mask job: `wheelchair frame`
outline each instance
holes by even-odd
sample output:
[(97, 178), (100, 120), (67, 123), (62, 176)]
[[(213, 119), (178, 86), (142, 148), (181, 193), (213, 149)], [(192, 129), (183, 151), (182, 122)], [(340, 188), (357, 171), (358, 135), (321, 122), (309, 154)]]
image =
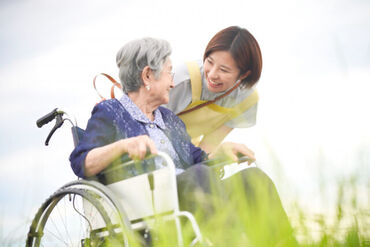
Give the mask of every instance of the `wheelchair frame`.
[[(197, 242), (204, 244), (203, 239), (198, 225), (194, 217), (191, 213), (179, 210), (176, 179), (175, 165), (169, 156), (160, 151), (156, 157), (161, 157), (164, 161), (165, 166), (148, 173), (143, 174), (106, 185), (96, 181), (81, 179), (67, 183), (46, 199), (37, 212), (31, 224), (27, 237), (26, 243), (27, 247), (35, 246), (54, 245), (58, 239), (63, 245), (71, 246), (105, 246), (109, 244), (124, 246), (150, 245), (152, 240), (149, 232), (158, 215), (156, 208), (158, 203), (154, 200), (153, 178), (162, 170), (167, 169), (169, 182), (171, 187), (170, 196), (173, 200), (170, 209), (160, 212), (159, 216), (166, 220), (174, 221), (176, 227), (178, 246), (183, 246), (180, 217), (186, 217), (190, 222), (196, 238), (189, 245), (194, 246)], [(135, 179), (146, 177), (151, 191), (151, 210), (148, 210), (148, 204), (145, 210), (135, 217), (131, 217), (123, 203), (125, 198), (119, 198), (117, 194), (122, 186), (117, 188), (117, 184)], [(72, 134), (75, 146), (77, 145), (82, 132), (80, 128), (68, 118), (63, 118), (65, 112), (55, 109), (37, 121), (37, 126), (41, 127), (56, 118), (55, 125), (47, 137), (45, 144), (46, 146), (54, 132), (63, 125), (64, 121), (68, 120), (72, 125)], [(118, 169), (134, 164), (135, 162), (129, 161), (119, 165)], [(81, 217), (80, 222), (68, 225), (77, 216)], [(75, 228), (77, 224), (81, 227), (80, 231), (66, 228), (70, 227)], [(115, 172), (116, 166), (104, 172)], [(144, 238), (138, 238), (136, 232), (140, 232)], [(68, 236), (62, 237), (62, 231)], [(60, 210), (66, 215), (61, 216)], [(48, 227), (57, 229), (51, 231)], [(67, 214), (71, 219), (67, 220)], [(49, 236), (51, 242), (47, 242)], [(156, 158), (152, 156), (148, 159)]]
[[(178, 246), (184, 246), (180, 217), (188, 219), (191, 224), (195, 237), (189, 246), (194, 246), (197, 242), (204, 246), (213, 245), (208, 241), (204, 240), (198, 225), (193, 215), (186, 211), (180, 211), (177, 190), (175, 166), (170, 157), (161, 151), (157, 156), (149, 156), (144, 161), (160, 157), (164, 162), (164, 167), (130, 177), (116, 177), (117, 170), (123, 172), (124, 168), (138, 163), (130, 160), (121, 164), (109, 167), (98, 175), (96, 180), (79, 179), (66, 184), (53, 193), (41, 206), (34, 217), (27, 236), (26, 247), (55, 246), (55, 241), (59, 241), (65, 246), (117, 246), (150, 246), (153, 240), (150, 232), (158, 217), (175, 223)], [(49, 143), (50, 139), (56, 130), (61, 127), (66, 120), (72, 124), (72, 134), (75, 147), (84, 132), (68, 117), (62, 118), (66, 112), (56, 109), (40, 118), (36, 123), (39, 128), (55, 119), (56, 123), (46, 138), (45, 145)], [(230, 160), (222, 160), (218, 159), (202, 162), (207, 165), (211, 165), (222, 180), (228, 177), (251, 165), (230, 163)], [(162, 196), (156, 192), (154, 188), (156, 181), (164, 181), (168, 184), (158, 184), (166, 194)], [(130, 194), (133, 187), (144, 187), (145, 194), (144, 198), (138, 194)], [(126, 206), (131, 203), (130, 198), (139, 199), (145, 207), (138, 207), (138, 205)], [(105, 174), (115, 174), (116, 178), (109, 182), (104, 179)], [(238, 163), (250, 161), (248, 157), (239, 157)], [(69, 236), (65, 238), (55, 236), (58, 234), (62, 235), (62, 231)], [(81, 221), (74, 224), (69, 222), (75, 220), (78, 215)], [(172, 199), (171, 203), (164, 199), (169, 194)], [(168, 171), (163, 179), (162, 171)], [(76, 225), (80, 226), (80, 231), (75, 230)], [(162, 176), (162, 179), (156, 180), (156, 176)], [(47, 242), (49, 234), (52, 242)], [(62, 218), (61, 211), (64, 215), (66, 219)], [(67, 221), (67, 215), (72, 219)], [(160, 197), (159, 203), (155, 198)], [(53, 231), (48, 228), (57, 228)], [(169, 187), (172, 190), (166, 191)], [(168, 202), (170, 206), (166, 208)]]

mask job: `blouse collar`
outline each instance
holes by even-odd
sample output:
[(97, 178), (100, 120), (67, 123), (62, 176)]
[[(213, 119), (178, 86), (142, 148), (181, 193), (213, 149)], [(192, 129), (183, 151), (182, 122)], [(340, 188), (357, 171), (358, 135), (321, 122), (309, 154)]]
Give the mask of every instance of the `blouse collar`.
[(134, 119), (140, 122), (148, 124), (152, 123), (156, 124), (159, 128), (163, 129), (167, 128), (166, 127), (163, 120), (162, 115), (159, 109), (154, 110), (154, 121), (151, 121), (140, 109), (128, 96), (128, 95), (124, 93), (120, 99), (119, 101), (122, 105)]

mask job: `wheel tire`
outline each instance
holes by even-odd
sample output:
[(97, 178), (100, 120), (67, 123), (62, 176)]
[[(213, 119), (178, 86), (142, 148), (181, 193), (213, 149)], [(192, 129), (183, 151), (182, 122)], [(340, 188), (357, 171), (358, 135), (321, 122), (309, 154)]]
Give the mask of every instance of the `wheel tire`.
[[(26, 243), (26, 247), (43, 246), (103, 246), (108, 242), (120, 241), (120, 237), (116, 233), (110, 217), (102, 204), (98, 201), (99, 196), (93, 192), (85, 189), (67, 187), (57, 191), (44, 202), (38, 211), (31, 224)], [(85, 215), (84, 208), (91, 207), (94, 215)], [(103, 227), (94, 229), (92, 224), (93, 220), (103, 225)]]

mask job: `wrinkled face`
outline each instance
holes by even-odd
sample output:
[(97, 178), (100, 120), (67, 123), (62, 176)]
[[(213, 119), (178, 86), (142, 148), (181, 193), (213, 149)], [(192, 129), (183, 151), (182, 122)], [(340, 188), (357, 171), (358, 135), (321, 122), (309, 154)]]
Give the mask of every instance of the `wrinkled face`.
[(231, 55), (229, 51), (215, 51), (210, 54), (204, 61), (204, 71), (208, 90), (212, 92), (217, 93), (222, 92), (232, 87), (236, 82), (239, 78), (240, 71), (235, 61)]
[(169, 101), (169, 92), (174, 86), (172, 68), (172, 63), (169, 57), (164, 64), (161, 72), (158, 79), (155, 79), (153, 83), (151, 83), (151, 88), (150, 92), (153, 97), (161, 103), (159, 104), (167, 104)]

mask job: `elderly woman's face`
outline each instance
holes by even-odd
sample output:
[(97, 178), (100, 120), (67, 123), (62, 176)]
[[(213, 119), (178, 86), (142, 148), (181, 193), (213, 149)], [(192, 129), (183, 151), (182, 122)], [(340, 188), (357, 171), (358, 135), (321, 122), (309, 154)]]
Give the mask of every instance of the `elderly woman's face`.
[(169, 57), (164, 64), (163, 67), (162, 71), (160, 73), (159, 78), (154, 81), (151, 85), (151, 89), (150, 91), (151, 95), (161, 102), (161, 104), (167, 104), (169, 101), (169, 92), (174, 86), (172, 68), (172, 63)]

